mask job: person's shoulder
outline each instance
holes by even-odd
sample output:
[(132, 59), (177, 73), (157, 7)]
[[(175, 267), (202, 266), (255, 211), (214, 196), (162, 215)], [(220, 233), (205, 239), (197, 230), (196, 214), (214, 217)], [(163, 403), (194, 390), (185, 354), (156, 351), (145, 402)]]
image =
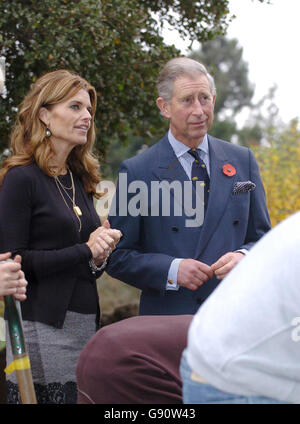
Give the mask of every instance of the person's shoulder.
[(31, 178), (37, 175), (41, 172), (38, 166), (34, 163), (29, 163), (31, 164), (19, 165), (13, 166), (13, 167), (9, 169), (6, 175), (12, 178), (24, 177)]
[(31, 164), (19, 165), (14, 166), (8, 170), (4, 178), (3, 184), (8, 185), (6, 184), (11, 184), (18, 185), (24, 188), (26, 186), (35, 187), (40, 185), (40, 183), (43, 179), (43, 175), (45, 175), (39, 167), (34, 163), (29, 163)]
[(140, 166), (144, 166), (147, 164), (153, 164), (153, 162), (157, 157), (158, 152), (161, 145), (164, 141), (164, 138), (163, 138), (151, 146), (147, 147), (146, 146), (134, 156), (126, 159), (121, 163), (125, 165), (126, 166), (135, 167)]
[(249, 148), (247, 147), (238, 145), (231, 142), (211, 136), (209, 136), (209, 142), (212, 143), (216, 143), (220, 145), (225, 149), (231, 151), (240, 152), (245, 154), (246, 152), (248, 155), (249, 151)]
[(238, 145), (231, 142), (220, 139), (211, 136), (207, 139), (209, 140), (209, 144), (214, 150), (216, 152), (220, 153), (225, 156), (236, 160), (242, 163), (247, 166), (251, 163), (256, 162), (252, 151), (247, 147)]

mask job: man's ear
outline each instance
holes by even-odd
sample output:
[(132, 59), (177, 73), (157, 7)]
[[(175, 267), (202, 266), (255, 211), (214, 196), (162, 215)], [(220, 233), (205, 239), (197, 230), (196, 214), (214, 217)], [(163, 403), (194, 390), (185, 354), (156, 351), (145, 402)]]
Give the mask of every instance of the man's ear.
[(216, 94), (214, 94), (212, 102), (213, 102), (213, 106), (215, 106), (216, 96)]
[(157, 106), (160, 110), (161, 114), (166, 118), (169, 119), (170, 117), (169, 109), (169, 105), (162, 97), (158, 97), (156, 101)]
[(43, 107), (41, 107), (38, 113), (39, 120), (40, 119), (48, 128), (50, 120), (49, 114), (49, 110), (47, 108)]

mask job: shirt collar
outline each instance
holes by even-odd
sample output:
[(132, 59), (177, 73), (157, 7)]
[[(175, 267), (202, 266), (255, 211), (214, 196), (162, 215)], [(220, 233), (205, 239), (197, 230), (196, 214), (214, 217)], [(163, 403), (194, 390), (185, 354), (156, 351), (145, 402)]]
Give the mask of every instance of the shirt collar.
[[(180, 157), (190, 150), (190, 148), (175, 138), (171, 132), (169, 128), (168, 135), (168, 139), (178, 159)], [(197, 148), (207, 154), (209, 153), (208, 140), (207, 135), (206, 133), (202, 141)]]

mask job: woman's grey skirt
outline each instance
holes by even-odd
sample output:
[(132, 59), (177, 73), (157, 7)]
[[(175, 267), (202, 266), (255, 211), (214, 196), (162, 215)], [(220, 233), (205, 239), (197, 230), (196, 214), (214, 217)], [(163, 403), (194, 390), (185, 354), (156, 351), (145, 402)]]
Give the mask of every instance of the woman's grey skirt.
[[(59, 329), (39, 322), (23, 321), (23, 327), (26, 347), (29, 355), (34, 385), (38, 404), (67, 404), (76, 403), (77, 399), (77, 389), (75, 372), (78, 358), (82, 350), (91, 337), (95, 334), (96, 328), (96, 318), (94, 314), (89, 315), (68, 311), (65, 320), (63, 328)], [(17, 383), (16, 373), (14, 372), (7, 376), (7, 403), (21, 403)], [(13, 359), (7, 324), (6, 321), (6, 332), (7, 336), (6, 349), (7, 366), (13, 361)]]

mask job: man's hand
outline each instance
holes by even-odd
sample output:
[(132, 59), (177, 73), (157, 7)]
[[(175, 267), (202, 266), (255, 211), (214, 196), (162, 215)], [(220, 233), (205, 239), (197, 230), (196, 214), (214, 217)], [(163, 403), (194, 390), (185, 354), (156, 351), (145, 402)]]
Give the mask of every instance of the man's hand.
[(219, 280), (223, 279), (232, 269), (245, 255), (243, 253), (239, 252), (228, 252), (220, 258), (215, 263), (211, 265), (211, 268)]
[(191, 290), (195, 290), (205, 282), (214, 276), (211, 267), (199, 261), (192, 259), (183, 259), (179, 265), (177, 277), (177, 283), (181, 286), (187, 288)]

